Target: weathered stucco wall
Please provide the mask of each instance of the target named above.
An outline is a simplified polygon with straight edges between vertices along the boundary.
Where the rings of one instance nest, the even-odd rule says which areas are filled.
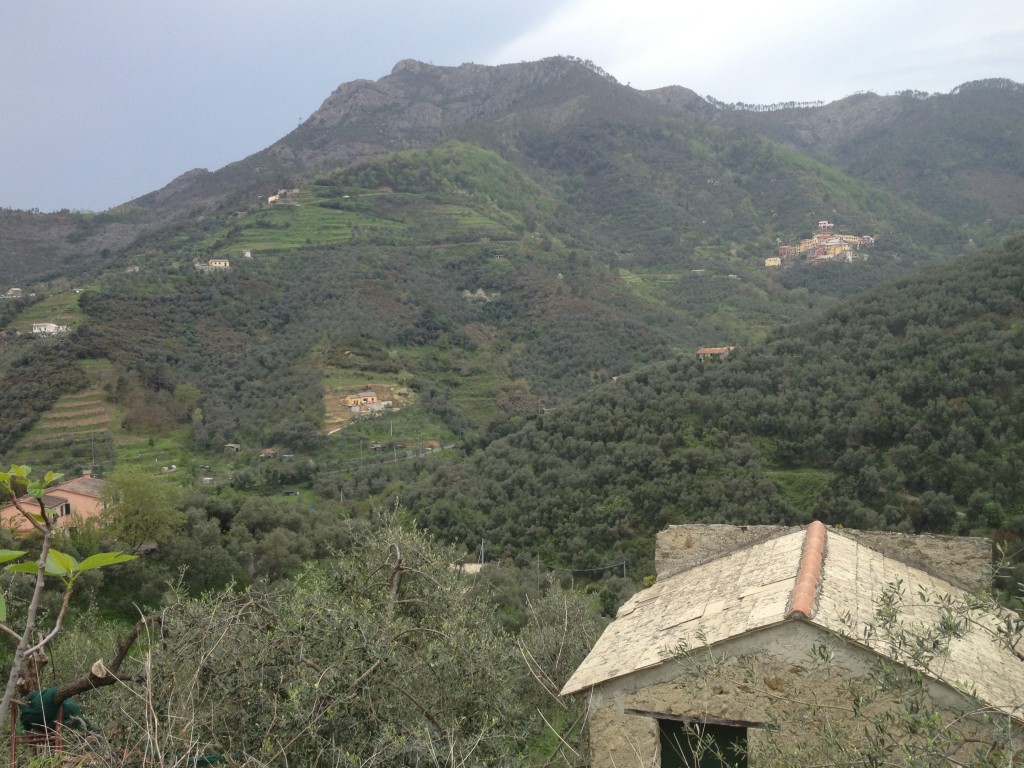
[[[749,728],[750,768],[784,768],[796,764],[793,755],[798,751],[801,765],[829,764],[833,757],[825,733],[857,740],[865,722],[853,716],[851,686],[869,681],[877,657],[870,652],[840,640],[808,623],[792,620],[745,637],[683,655],[658,666],[600,685],[592,692],[589,717],[592,768],[657,767],[660,763],[657,719],[625,712],[630,710],[690,717],[766,724],[767,728]],[[956,712],[964,700],[954,689],[937,683],[930,688],[934,701]],[[900,697],[883,698],[863,711],[867,713],[902,703]],[[820,656],[810,652],[815,648],[824,649]]]
[[[639,673],[611,681],[595,689],[591,704],[590,724],[591,764],[594,768],[622,768],[626,766],[659,766],[658,727],[655,718],[624,714],[629,710],[760,723],[774,722],[783,709],[784,695],[798,696],[802,689],[821,685],[820,675],[813,675],[806,655],[795,649],[804,649],[820,639],[819,630],[799,622],[788,622],[777,627],[757,633],[756,639],[744,638],[728,642],[710,651],[700,650]],[[751,750],[757,750],[758,733],[753,729],[749,734]]]

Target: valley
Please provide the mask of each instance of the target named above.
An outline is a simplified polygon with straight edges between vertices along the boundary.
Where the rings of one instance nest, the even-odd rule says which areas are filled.
[[[90,762],[276,765],[586,765],[587,700],[559,695],[615,614],[640,619],[667,594],[654,538],[669,525],[717,524],[715,550],[788,528],[785,556],[735,568],[741,612],[811,573],[794,542],[808,540],[866,553],[845,531],[914,533],[952,553],[966,537],[989,537],[1000,555],[992,595],[962,607],[942,602],[938,637],[900,618],[895,584],[880,609],[903,649],[946,661],[938,647],[962,640],[977,607],[1019,606],[1024,503],[1024,87],[1004,80],[965,84],[950,94],[858,94],[836,102],[749,110],[675,87],[639,92],[579,58],[561,57],[512,65],[441,67],[405,59],[381,80],[344,83],[288,136],[217,171],[197,169],[105,213],[0,211],[0,260],[8,282],[0,299],[0,458],[6,495],[65,510],[45,493],[63,478],[95,474],[94,508],[46,533],[11,508],[23,531],[0,530],[6,563],[46,546],[44,562],[14,564],[0,607],[18,627],[35,615],[58,635],[46,681],[87,671],[75,693],[110,740],[89,739]],[[883,715],[873,733],[901,758],[941,721],[906,692],[923,679],[912,663],[898,682],[886,666],[851,698],[851,712],[881,692],[896,695],[904,720]],[[687,649],[655,647],[679,627],[717,616],[742,635],[715,578],[692,582],[706,593],[683,622],[671,605],[651,639],[628,637],[631,658],[593,661],[609,673],[669,651],[683,665]],[[764,680],[770,713],[811,665],[829,665],[840,633],[831,627],[826,641],[776,673],[760,670],[736,685]],[[693,527],[676,537],[680,561],[708,551]],[[990,547],[976,538],[958,569],[975,571]],[[991,633],[1012,648],[1021,633],[1015,618]],[[47,589],[33,591],[20,574],[45,574]],[[783,618],[781,604],[766,616],[772,632]],[[715,701],[740,700],[715,682]]]
[[[547,517],[573,519],[586,507],[619,510],[614,536],[552,546],[564,521],[543,535],[524,523],[519,505],[546,507],[552,500],[436,499],[426,487],[554,420],[602,396],[674,412],[682,435],[699,411],[677,411],[662,386],[640,398],[635,377],[673,365],[686,380],[726,375],[689,367],[698,349],[736,347],[720,370],[735,370],[789,327],[822,327],[844,298],[988,243],[1020,222],[1020,206],[1003,202],[972,219],[946,218],[956,190],[944,187],[944,203],[890,184],[853,153],[858,145],[882,158],[889,150],[855,119],[868,98],[755,113],[699,100],[679,90],[635,92],[571,59],[552,59],[503,70],[506,97],[457,122],[408,132],[401,116],[409,104],[445,104],[455,81],[463,94],[487,68],[443,69],[405,63],[377,86],[396,100],[375,112],[354,112],[363,84],[340,89],[310,120],[266,150],[219,171],[187,174],[162,189],[103,214],[6,215],[1,257],[14,266],[22,296],[3,300],[2,373],[14,407],[4,417],[3,458],[104,473],[125,462],[175,466],[181,483],[216,476],[216,487],[258,494],[293,490],[359,514],[398,495],[415,500],[417,517],[472,551],[481,532],[511,552],[540,550],[574,568],[626,556],[642,574],[649,569],[649,535],[664,521],[820,515],[824,498],[840,492],[836,457],[794,464],[771,432],[737,441],[737,409],[713,414],[707,432],[691,439],[658,437],[686,452],[722,434],[744,491],[676,490],[693,503],[669,502],[645,478],[590,500],[606,480],[587,479],[587,495],[557,503]],[[1017,110],[1019,91],[983,84],[932,100],[932,108],[949,110],[950,132],[965,121],[960,100],[982,107],[988,94]],[[834,114],[849,127],[812,146],[805,119]],[[919,101],[887,96],[871,108],[910,125]],[[600,441],[615,455],[625,438],[653,418],[646,410]],[[344,397],[366,391],[392,406],[355,414]],[[24,265],[31,232],[38,247],[59,241],[35,273]],[[859,514],[869,526],[900,526],[905,516],[873,508]],[[931,114],[931,153],[944,144],[942,123]],[[34,339],[31,327],[46,323],[68,330]],[[547,469],[542,487],[574,488]],[[532,460],[526,453],[515,460],[520,485]],[[968,496],[952,494],[957,514],[967,514]],[[366,126],[393,120],[374,142]],[[270,449],[293,465],[259,460]],[[16,372],[42,366],[39,382]],[[632,447],[610,465],[625,468]],[[826,449],[845,455],[853,441]]]

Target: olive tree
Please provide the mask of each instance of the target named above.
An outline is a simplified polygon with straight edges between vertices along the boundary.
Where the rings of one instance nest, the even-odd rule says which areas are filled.
[[[308,565],[297,577],[245,590],[230,589],[191,598],[182,593],[172,595],[162,614],[162,640],[153,644],[147,714],[136,723],[137,755],[170,754],[198,759],[214,753],[256,766],[320,766],[525,765],[535,744],[543,741],[547,764],[566,763],[556,753],[563,749],[544,719],[578,725],[578,713],[554,701],[561,679],[580,661],[596,631],[596,615],[588,611],[589,602],[559,592],[531,607],[531,621],[517,640],[502,629],[491,604],[458,565],[458,552],[391,518],[383,520],[348,550]],[[585,641],[578,638],[585,630],[593,630]],[[576,759],[566,747],[567,761]]]
[[[103,522],[109,532],[127,549],[134,552],[147,542],[153,541],[160,542],[169,536],[185,522],[185,516],[179,505],[181,490],[165,478],[137,466],[125,465],[116,468],[105,482],[103,497],[104,505]]]

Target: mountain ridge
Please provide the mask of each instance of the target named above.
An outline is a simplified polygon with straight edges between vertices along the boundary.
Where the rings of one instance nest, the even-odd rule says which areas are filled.
[[[564,56],[539,61],[495,66],[468,64],[448,68],[405,59],[379,80],[358,80],[338,86],[305,122],[269,147],[214,171],[194,168],[154,191],[99,214],[44,214],[30,222],[10,211],[0,213],[7,239],[0,242],[0,264],[12,259],[29,278],[71,268],[80,257],[124,248],[157,229],[226,209],[244,209],[302,179],[373,155],[431,145],[450,138],[476,141],[511,158],[523,158],[522,135],[568,129],[589,122],[602,131],[601,120],[643,132],[656,130],[657,123],[673,117],[683,120],[689,132],[713,127],[751,131],[922,206],[925,212],[947,217],[953,227],[967,228],[976,239],[996,236],[1024,223],[1024,170],[1009,161],[1022,148],[1016,118],[1024,114],[1024,99],[1019,85],[1003,80],[965,84],[950,94],[929,96],[857,94],[821,107],[753,112],[724,108],[679,85],[642,92],[620,84],[593,66]],[[920,141],[893,145],[874,139],[865,146],[864,135],[882,132],[901,119],[907,131],[921,131],[920,120],[936,124],[939,150],[922,147]],[[953,160],[957,126],[970,128],[968,161]],[[914,168],[949,167],[950,171],[930,179]],[[1001,102],[1006,103],[995,126],[987,126],[985,118]],[[687,182],[687,195],[700,193],[693,180]],[[997,148],[995,157],[985,155],[988,143]],[[966,123],[965,111],[978,117]]]

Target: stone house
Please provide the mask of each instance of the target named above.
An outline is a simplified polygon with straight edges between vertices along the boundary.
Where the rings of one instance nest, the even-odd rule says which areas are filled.
[[[93,518],[99,516],[103,510],[102,498],[105,481],[86,474],[47,489],[43,499],[48,513],[57,515],[57,527],[69,526],[76,520]],[[26,534],[32,531],[32,525],[17,509],[13,502],[0,507],[0,523],[18,535]],[[34,512],[38,512],[38,503],[33,497],[25,496],[18,500],[22,506]]]
[[[1000,640],[993,614],[966,608],[948,641],[921,649],[903,643],[948,619],[941,606],[973,605],[969,598],[988,588],[992,545],[985,539],[903,535],[830,529],[816,522],[806,528],[675,525],[658,535],[657,582],[629,599],[564,687],[561,694],[587,696],[592,766],[783,766],[832,762],[825,733],[853,740],[864,739],[870,718],[901,709],[909,698],[905,692],[877,693],[879,669],[899,669],[918,682],[920,694],[956,733],[951,749],[966,750],[976,744],[1020,740],[1024,717],[1024,663]],[[895,622],[883,621],[883,605],[898,605]]]
[[[697,358],[700,361],[715,360],[723,360],[727,358],[731,352],[735,350],[735,346],[726,346],[724,347],[702,347],[697,350]]]

